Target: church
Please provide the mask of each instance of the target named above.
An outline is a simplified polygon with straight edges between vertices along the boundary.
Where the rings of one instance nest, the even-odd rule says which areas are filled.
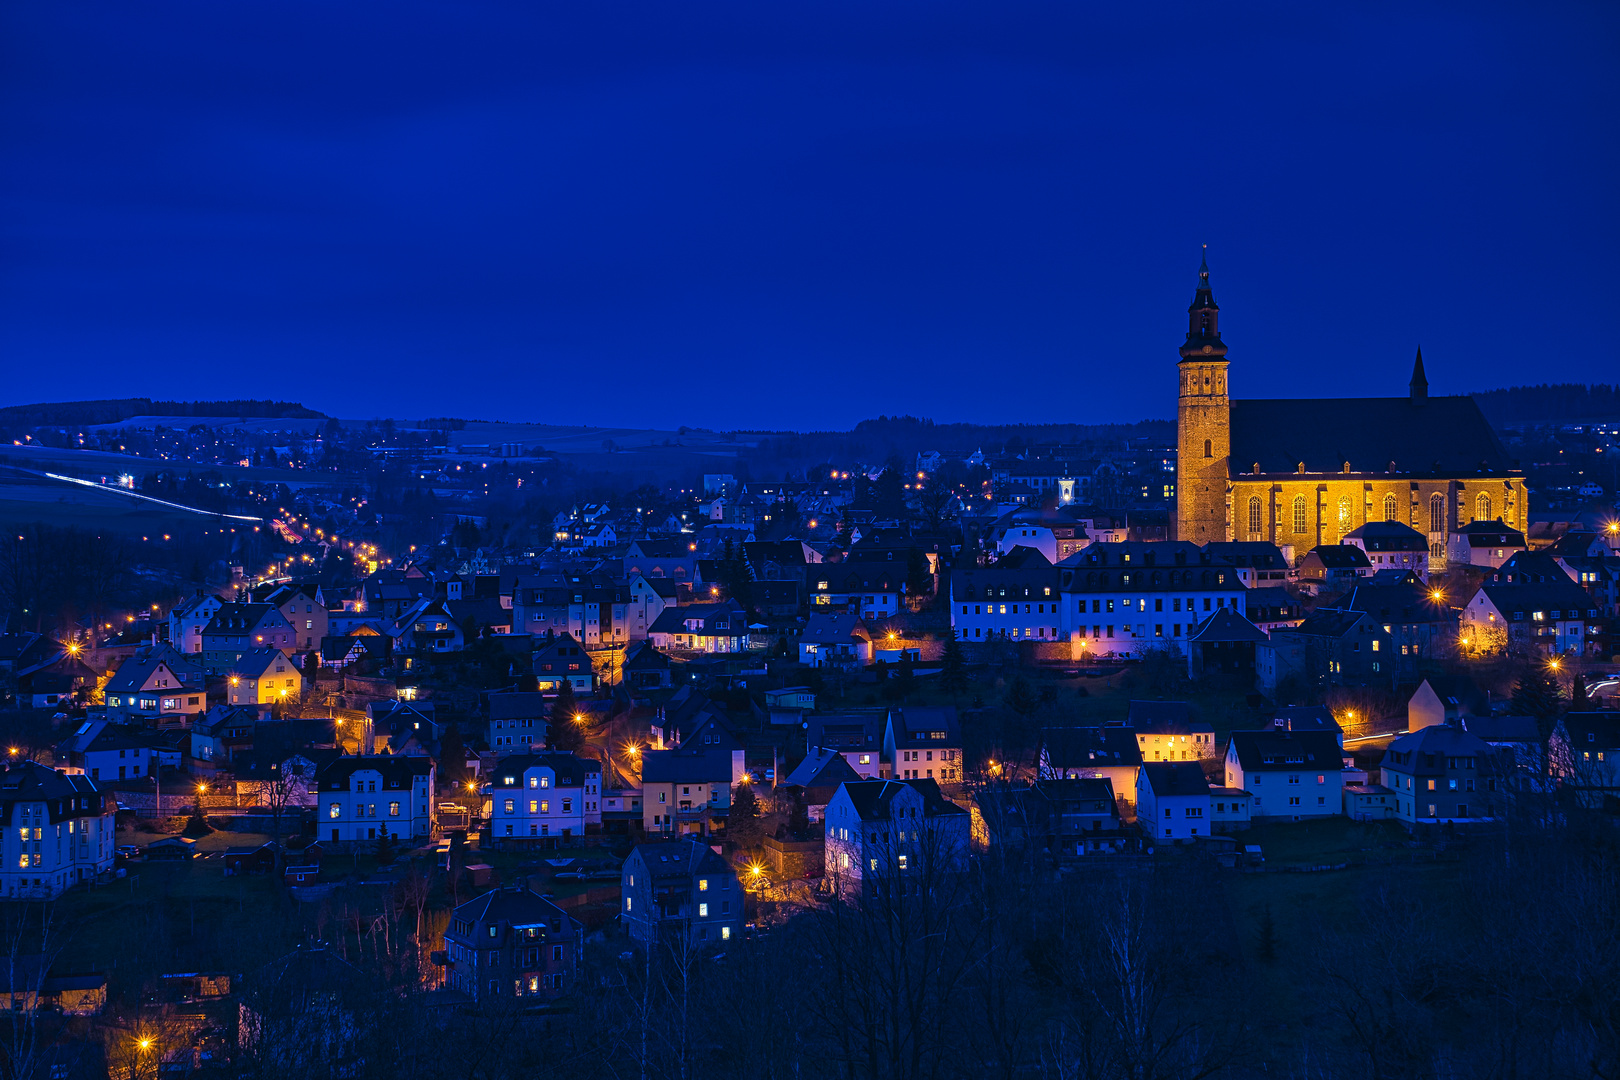
[[[1219,333],[1219,309],[1212,294],[1206,257],[1189,312],[1189,327],[1179,363],[1176,538],[1200,544],[1226,540],[1271,542],[1300,556],[1313,547],[1340,543],[1346,534],[1368,522],[1399,521],[1428,536],[1432,569],[1444,569],[1449,534],[1473,522],[1500,520],[1513,528],[1525,528],[1528,506],[1521,469],[1506,453],[1477,404],[1468,396],[1430,397],[1419,349],[1406,397],[1379,398],[1233,400],[1229,395],[1227,348]]]

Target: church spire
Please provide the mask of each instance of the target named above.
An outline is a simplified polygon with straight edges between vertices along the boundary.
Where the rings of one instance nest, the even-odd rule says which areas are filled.
[[[1428,394],[1428,386],[1420,346],[1417,351],[1411,379],[1409,384],[1410,398],[1414,403],[1426,401]]]
[[[1186,340],[1180,351],[1183,359],[1204,359],[1224,357],[1227,348],[1220,338],[1218,326],[1219,310],[1212,293],[1207,262],[1207,244],[1198,274],[1198,281],[1193,300],[1188,309],[1189,317],[1189,328]]]

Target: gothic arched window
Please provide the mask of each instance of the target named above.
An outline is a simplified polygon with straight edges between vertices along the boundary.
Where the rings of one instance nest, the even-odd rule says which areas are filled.
[[[1397,508],[1398,504],[1396,496],[1392,493],[1385,495],[1384,502],[1384,520],[1388,522],[1398,521]]]
[[[1491,496],[1481,492],[1476,499],[1476,511],[1475,516],[1476,520],[1488,521],[1493,520]]]
[[[1338,523],[1341,530],[1348,529],[1351,523],[1352,518],[1351,513],[1351,501],[1348,495],[1340,498],[1338,505]]]
[[[1212,458],[1212,440],[1206,439],[1204,443],[1204,457],[1208,458]]]
[[[1260,498],[1256,496],[1249,499],[1248,506],[1248,531],[1252,534],[1260,533],[1262,526],[1262,506]]]
[[[1445,499],[1443,495],[1436,493],[1431,496],[1429,502],[1429,532],[1434,533],[1442,533],[1446,531],[1446,520]]]
[[[1292,509],[1292,515],[1293,533],[1302,534],[1306,533],[1308,527],[1307,506],[1307,500],[1302,494],[1293,498]]]

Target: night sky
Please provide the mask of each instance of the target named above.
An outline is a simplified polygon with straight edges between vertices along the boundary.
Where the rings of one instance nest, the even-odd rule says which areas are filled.
[[[1176,353],[1205,242],[1238,397],[1403,393],[1418,343],[1437,395],[1525,382],[1620,379],[1620,4],[1160,5],[657,3],[7,3],[0,14],[0,349],[4,403],[120,396],[289,398],[344,417],[436,415],[631,426],[831,429],[886,412],[948,420],[1111,422],[1172,415]]]

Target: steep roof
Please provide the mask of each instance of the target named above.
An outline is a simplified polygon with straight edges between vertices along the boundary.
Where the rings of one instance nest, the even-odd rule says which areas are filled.
[[[432,759],[422,755],[345,755],[321,767],[318,773],[318,790],[343,790],[348,788],[356,771],[377,771],[385,782],[404,790],[409,789],[415,777],[428,775],[434,769]]]
[[[1266,634],[1233,608],[1219,608],[1200,624],[1190,640],[1202,643],[1252,642],[1257,643],[1269,640]]]
[[[1232,731],[1229,737],[1229,747],[1236,751],[1240,765],[1247,772],[1265,770],[1310,769],[1337,770],[1342,768],[1342,751],[1333,732],[1304,732],[1270,729]]]
[[[582,785],[587,777],[601,775],[601,763],[597,759],[569,753],[541,753],[515,754],[500,759],[485,775],[492,789],[514,790],[524,787],[524,773],[531,768],[546,768],[551,770],[555,778],[557,787],[572,787]],[[510,775],[512,783],[505,782]]]
[[[967,811],[943,798],[935,781],[931,779],[907,779],[903,780],[857,780],[844,783],[843,787],[859,817],[864,821],[889,820],[896,797],[909,788],[922,797],[924,818],[965,815]]]
[[[1314,555],[1325,569],[1350,569],[1371,568],[1371,563],[1365,551],[1361,548],[1353,545],[1341,544],[1337,545],[1319,545],[1307,553],[1307,557]]]
[[[695,840],[673,840],[635,845],[633,852],[648,868],[654,879],[689,878],[699,873],[728,874],[732,872],[726,861],[709,847]]]
[[[1481,738],[1461,728],[1444,723],[1425,727],[1396,739],[1389,744],[1381,765],[1408,772],[1444,772],[1446,764],[1444,758],[1448,756],[1467,756],[1487,757],[1495,753],[1494,749]],[[1422,755],[1436,755],[1435,764],[1429,765]],[[1395,755],[1414,754],[1410,760],[1402,762]]]
[[[494,889],[454,908],[454,920],[470,922],[476,928],[505,924],[512,929],[559,927],[561,933],[571,933],[575,926],[574,920],[555,903],[520,885]],[[486,932],[474,934],[481,945],[493,939]]]
[[[816,787],[835,787],[842,783],[858,781],[862,778],[836,750],[812,747],[809,753],[789,774],[782,784],[807,788]]]
[[[641,756],[643,783],[729,783],[732,775],[732,752],[725,749],[694,749],[682,750],[644,751]]]
[[[1189,761],[1185,762],[1159,762],[1145,763],[1142,767],[1142,778],[1156,796],[1165,797],[1206,796],[1209,790],[1209,785],[1201,764]]]
[[[1334,609],[1365,612],[1381,623],[1394,624],[1408,624],[1451,621],[1455,616],[1443,596],[1436,600],[1430,590],[1414,580],[1405,583],[1392,585],[1358,583],[1351,592],[1334,603]]]
[[[799,638],[801,642],[813,644],[846,644],[855,640],[870,641],[870,634],[862,620],[852,612],[815,612],[810,616],[804,629]]]
[[[1233,400],[1230,405],[1230,458],[1234,475],[1251,472],[1257,463],[1261,474],[1296,474],[1302,462],[1306,473],[1341,473],[1347,461],[1353,473],[1387,473],[1392,465],[1403,476],[1454,476],[1507,475],[1518,471],[1476,403],[1468,396],[1435,397]]]
[[[1405,524],[1397,521],[1376,521],[1367,523],[1345,534],[1345,539],[1357,539],[1362,541],[1365,548],[1370,551],[1402,551],[1427,552],[1429,546],[1425,535]]]
[[[1096,767],[1134,766],[1143,763],[1135,730],[1127,727],[1076,727],[1072,728],[1048,728],[1042,730],[1042,744],[1050,765],[1057,769]]]

